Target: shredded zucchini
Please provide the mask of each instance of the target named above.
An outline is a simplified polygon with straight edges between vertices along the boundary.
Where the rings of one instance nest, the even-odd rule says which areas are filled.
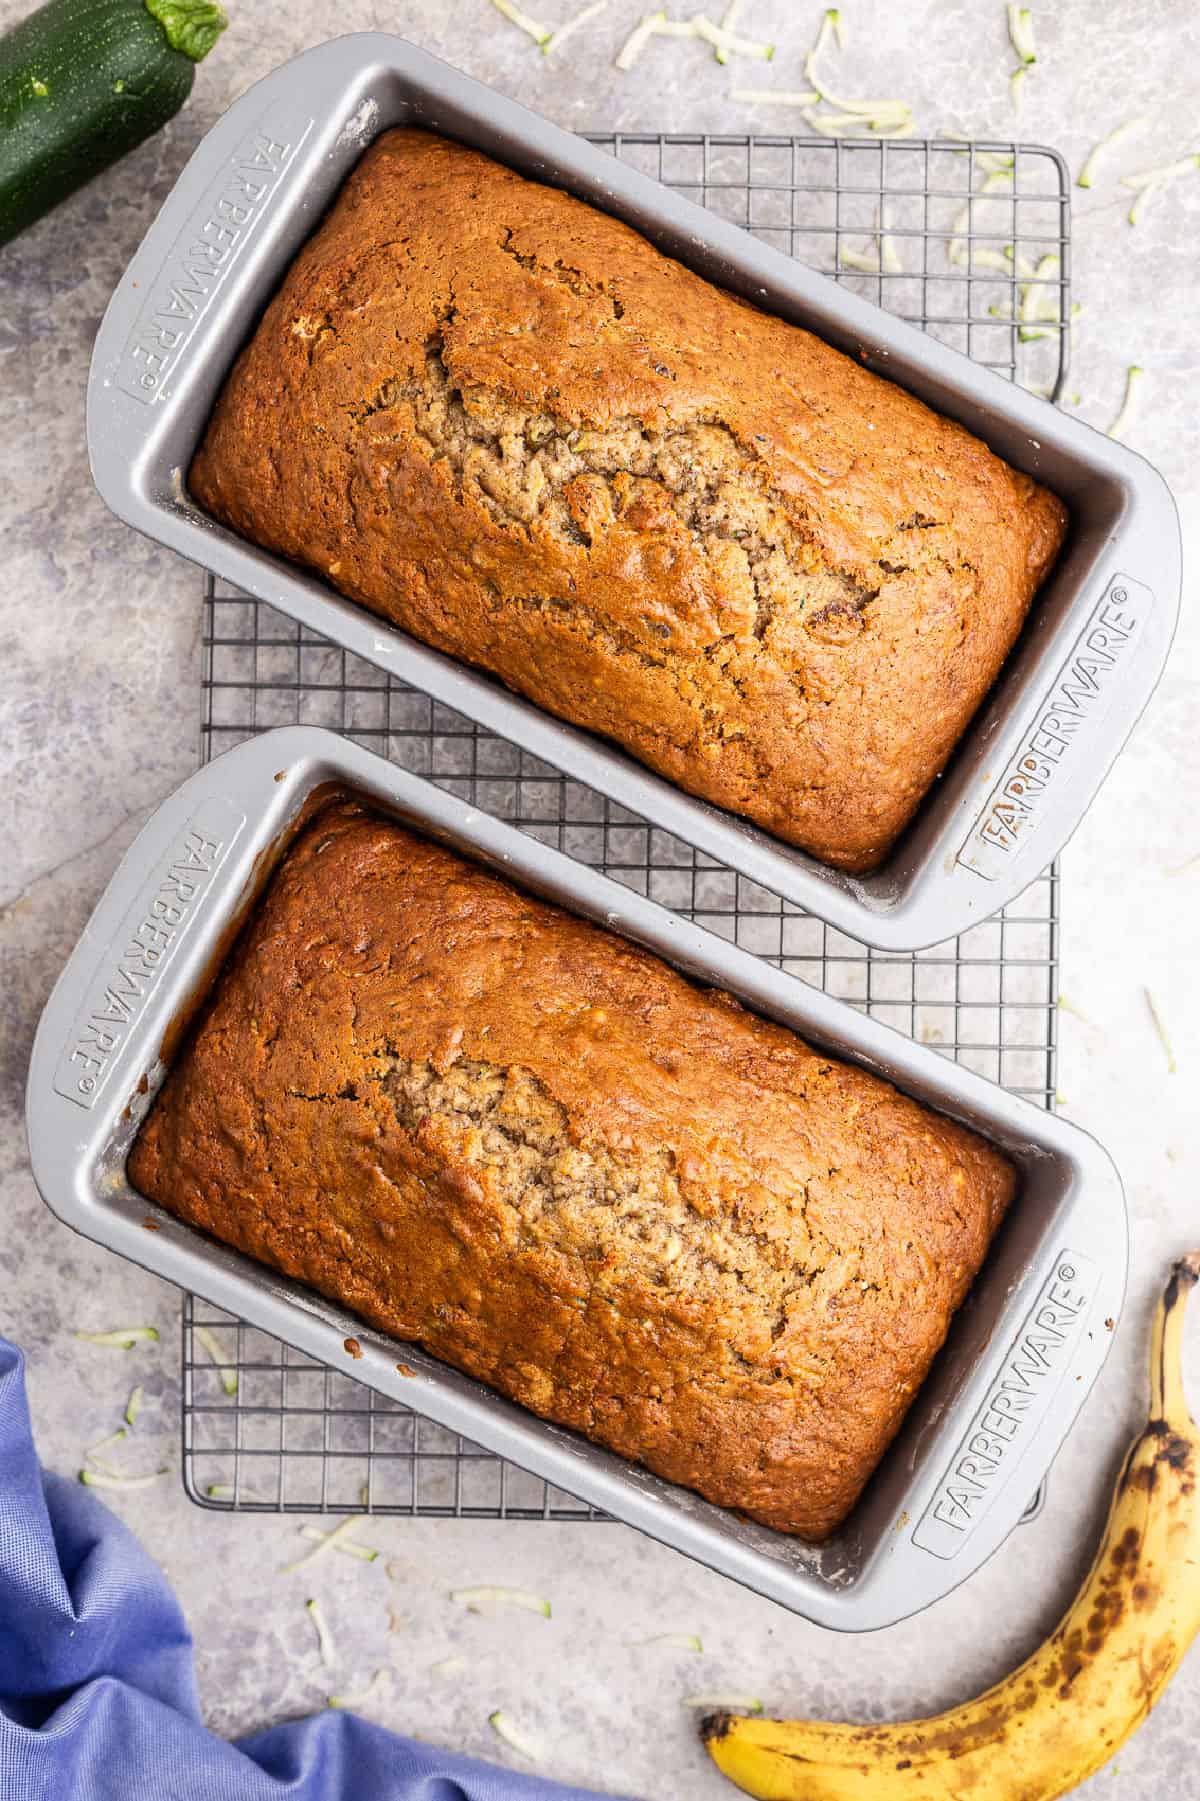
[[[1107,435],[1115,439],[1123,439],[1136,413],[1140,402],[1144,371],[1142,367],[1134,365],[1127,369],[1125,393],[1122,404],[1116,417],[1108,429]],[[1153,1001],[1149,1002],[1153,1011]]]
[[[354,1709],[370,1700],[380,1688],[389,1686],[391,1681],[391,1672],[386,1669],[379,1669],[363,1689],[355,1693],[332,1695],[327,1696],[327,1703],[330,1708],[342,1710]]]
[[[1164,185],[1194,172],[1200,168],[1200,153],[1193,153],[1174,162],[1127,176],[1121,178],[1121,185],[1136,190]]]
[[[496,1606],[507,1605],[538,1614],[546,1618],[551,1618],[551,1604],[548,1600],[525,1589],[495,1585],[479,1585],[472,1587],[464,1587],[450,1591],[450,1599],[465,1606],[471,1612],[482,1613]]]
[[[217,1368],[223,1392],[230,1396],[236,1395],[238,1388],[238,1379],[235,1369],[226,1363],[223,1349],[212,1330],[202,1325],[194,1328],[195,1337]]]
[[[962,144],[964,133],[940,131],[936,134],[939,138],[948,140],[945,147],[949,154],[973,157],[975,166],[987,172],[1015,169],[1015,154],[975,150],[973,146]]]
[[[506,1745],[531,1762],[541,1761],[541,1749],[537,1742],[519,1727],[501,1710],[495,1710],[488,1716],[490,1725],[495,1733]]]
[[[852,118],[877,124],[901,124],[911,120],[911,108],[908,103],[897,99],[881,98],[862,101],[835,96],[827,89],[821,88],[817,90],[820,99],[827,105]]]
[[[839,32],[840,22],[840,9],[827,8],[823,13],[817,36],[806,60],[815,60],[831,41],[841,47]]]
[[[758,1715],[763,1712],[763,1702],[759,1697],[739,1692],[715,1692],[691,1695],[684,1698],[683,1705],[690,1708],[720,1711],[736,1711]]]
[[[632,69],[646,44],[655,33],[659,25],[666,22],[666,12],[661,10],[655,13],[644,16],[630,35],[615,59],[615,68],[625,72]]]
[[[805,116],[810,126],[822,135],[836,137],[851,134],[861,134],[865,130],[878,137],[897,138],[911,135],[913,128],[912,120],[896,122],[891,119],[881,120],[869,120],[857,114],[822,114],[810,112]]]
[[[538,45],[544,48],[553,34],[549,27],[527,14],[512,0],[491,0],[492,5],[508,20],[535,40]]]
[[[544,56],[561,47],[579,28],[606,9],[610,0],[593,0],[593,2],[567,22],[553,30],[550,35],[540,41],[540,48]]]
[[[300,1558],[280,1568],[279,1574],[287,1574],[307,1566],[329,1551],[337,1550],[365,1561],[374,1561],[378,1556],[377,1550],[355,1542],[349,1536],[359,1522],[359,1515],[346,1516],[329,1533],[323,1533],[314,1527],[305,1526],[300,1528],[300,1536],[315,1542],[315,1548]]]
[[[908,135],[912,128],[912,113],[910,104],[896,99],[859,100],[842,98],[834,94],[818,73],[817,64],[822,53],[831,40],[841,46],[845,40],[839,9],[826,9],[817,37],[805,60],[804,71],[806,78],[821,100],[837,114],[868,122],[869,129],[878,135],[897,136]],[[825,115],[820,124],[815,117],[809,121],[826,135],[839,135],[842,123],[839,118],[836,128],[832,115]]]
[[[1047,321],[1055,325],[1060,322],[1058,305],[1051,302],[1048,307],[1046,285],[1053,280],[1060,267],[1058,254],[1048,253],[1040,259],[1027,282],[1021,287],[1017,318],[1022,327],[1031,329],[1036,321]],[[1045,332],[1030,332],[1030,336],[1046,336]],[[1018,334],[1022,340],[1026,341],[1026,330]]]
[[[983,182],[971,195],[955,217],[950,229],[951,238],[956,240],[970,229],[972,216],[972,200],[983,200],[996,196],[1000,191],[1010,189],[1014,180],[1011,171],[995,170],[987,173]]]
[[[81,1484],[101,1489],[118,1490],[132,1490],[149,1488],[170,1472],[164,1467],[152,1473],[141,1475],[127,1475],[108,1470],[79,1469],[78,1478]]]
[[[1010,0],[1007,8],[1008,28],[1010,41],[1023,66],[1032,66],[1037,60],[1034,38],[1032,12],[1030,8],[1019,5],[1016,0]]]
[[[107,1468],[99,1454],[106,1450],[109,1446],[123,1442],[129,1436],[126,1427],[122,1426],[85,1449],[84,1454],[85,1463],[90,1463],[101,1469]]]
[[[951,225],[947,255],[950,262],[960,266],[968,263],[972,250],[962,234],[969,232],[972,224],[972,202],[990,198],[1012,187],[1014,177],[1012,170],[996,169],[988,172],[979,188],[975,190],[956,215]]]
[[[467,1661],[464,1657],[456,1655],[441,1660],[430,1666],[430,1674],[442,1678],[448,1678],[465,1672],[468,1667]]]
[[[1200,168],[1200,154],[1195,154],[1166,165],[1130,176],[1121,178],[1121,185],[1136,191],[1127,216],[1129,225],[1135,225],[1139,222],[1144,204],[1165,187]]]
[[[1139,190],[1129,208],[1127,215],[1127,221],[1130,226],[1135,226],[1139,223],[1143,207],[1158,191],[1158,184],[1150,183]]]
[[[768,61],[774,59],[774,44],[756,42],[736,35],[724,25],[717,25],[704,14],[696,14],[686,21],[672,20],[661,10],[644,16],[627,40],[615,60],[615,66],[624,72],[631,69],[651,37],[664,36],[699,39],[712,45],[719,60],[725,62],[732,54]]]
[[[1168,1074],[1176,1074],[1178,1067],[1173,1047],[1163,1019],[1161,1015],[1154,996],[1148,986],[1143,991],[1153,1025],[1166,1057]]]
[[[318,1600],[311,1598],[306,1603],[306,1609],[313,1624],[317,1637],[319,1655],[322,1663],[328,1667],[334,1663],[335,1659],[333,1639]]]
[[[742,0],[730,0],[720,22],[722,30],[728,33],[732,33],[742,4]],[[714,52],[716,61],[721,64],[726,64],[729,59],[729,52],[718,45]]]
[[[127,1350],[141,1343],[158,1341],[159,1333],[155,1327],[147,1324],[98,1332],[76,1331],[74,1335],[79,1340],[96,1345]]]
[[[760,43],[737,36],[723,27],[715,24],[704,15],[696,14],[690,22],[693,35],[712,45],[718,54],[737,55],[768,61],[774,58],[775,44]]]
[[[1145,126],[1149,122],[1145,116],[1134,116],[1118,125],[1104,137],[1096,143],[1081,168],[1077,180],[1077,186],[1087,189],[1092,186],[1099,165],[1105,156],[1128,137]]]
[[[886,231],[881,231],[877,236],[879,251],[880,266],[883,272],[889,274],[904,274],[904,265],[894,240]]]
[[[376,1561],[380,1554],[378,1548],[362,1544],[347,1536],[341,1536],[337,1541],[333,1548],[342,1554],[363,1562],[371,1563]],[[334,1534],[323,1534],[317,1527],[305,1526],[300,1529],[300,1535],[315,1543],[321,1543]]]

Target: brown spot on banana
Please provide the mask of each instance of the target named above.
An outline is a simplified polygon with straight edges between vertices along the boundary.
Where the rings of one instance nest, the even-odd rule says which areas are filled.
[[[1200,1276],[1200,1252],[1177,1263],[1156,1312],[1152,1342],[1150,1419],[1121,1468],[1101,1544],[1079,1594],[1055,1632],[1017,1671],[974,1700],[932,1718],[883,1727],[719,1716],[703,1722],[700,1731],[715,1763],[747,1792],[771,1801],[890,1801],[941,1794],[981,1801],[1051,1801],[1073,1789],[1108,1760],[1150,1712],[1200,1628],[1200,1501],[1197,1497],[1200,1434],[1186,1406],[1180,1357],[1184,1302]]]

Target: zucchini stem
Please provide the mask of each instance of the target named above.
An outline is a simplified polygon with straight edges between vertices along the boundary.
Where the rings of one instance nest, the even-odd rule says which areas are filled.
[[[228,24],[227,16],[215,0],[143,0],[148,12],[160,24],[171,47],[198,63],[208,54]]]

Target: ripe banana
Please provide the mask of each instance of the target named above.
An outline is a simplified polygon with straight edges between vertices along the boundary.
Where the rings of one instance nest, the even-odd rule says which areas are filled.
[[[701,1735],[717,1766],[745,1791],[766,1801],[884,1801],[920,1797],[925,1801],[1052,1801],[1077,1786],[1106,1762],[1149,1714],[1200,1628],[1200,1433],[1187,1408],[1180,1363],[1186,1297],[1200,1277],[1199,1251],[1177,1262],[1155,1314],[1150,1363],[1151,1415],[1122,1467],[1098,1554],[1077,1597],[1052,1636],[1016,1671],[973,1701],[931,1718],[884,1726],[753,1719],[720,1714],[703,1721]]]

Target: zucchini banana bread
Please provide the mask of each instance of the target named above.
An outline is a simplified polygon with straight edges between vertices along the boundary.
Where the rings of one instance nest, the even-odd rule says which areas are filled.
[[[711,286],[615,219],[454,143],[416,129],[387,131],[359,163],[326,220],[296,260],[222,392],[188,482],[199,505],[244,536],[324,574],[339,590],[442,650],[487,669],[552,712],[609,736],[664,776],[842,869],[865,873],[886,856],[997,675],[1064,534],[1062,503],[962,429],[814,337]]]
[[[809,1050],[794,1034],[692,984],[652,955],[523,893],[446,850],[343,801],[318,816],[287,854],[134,1144],[128,1170],[136,1187],[169,1210],[519,1401],[712,1500],[786,1532],[820,1539],[843,1520],[900,1423],[979,1265],[1015,1186],[1012,1166],[984,1141],[869,1075]]]

